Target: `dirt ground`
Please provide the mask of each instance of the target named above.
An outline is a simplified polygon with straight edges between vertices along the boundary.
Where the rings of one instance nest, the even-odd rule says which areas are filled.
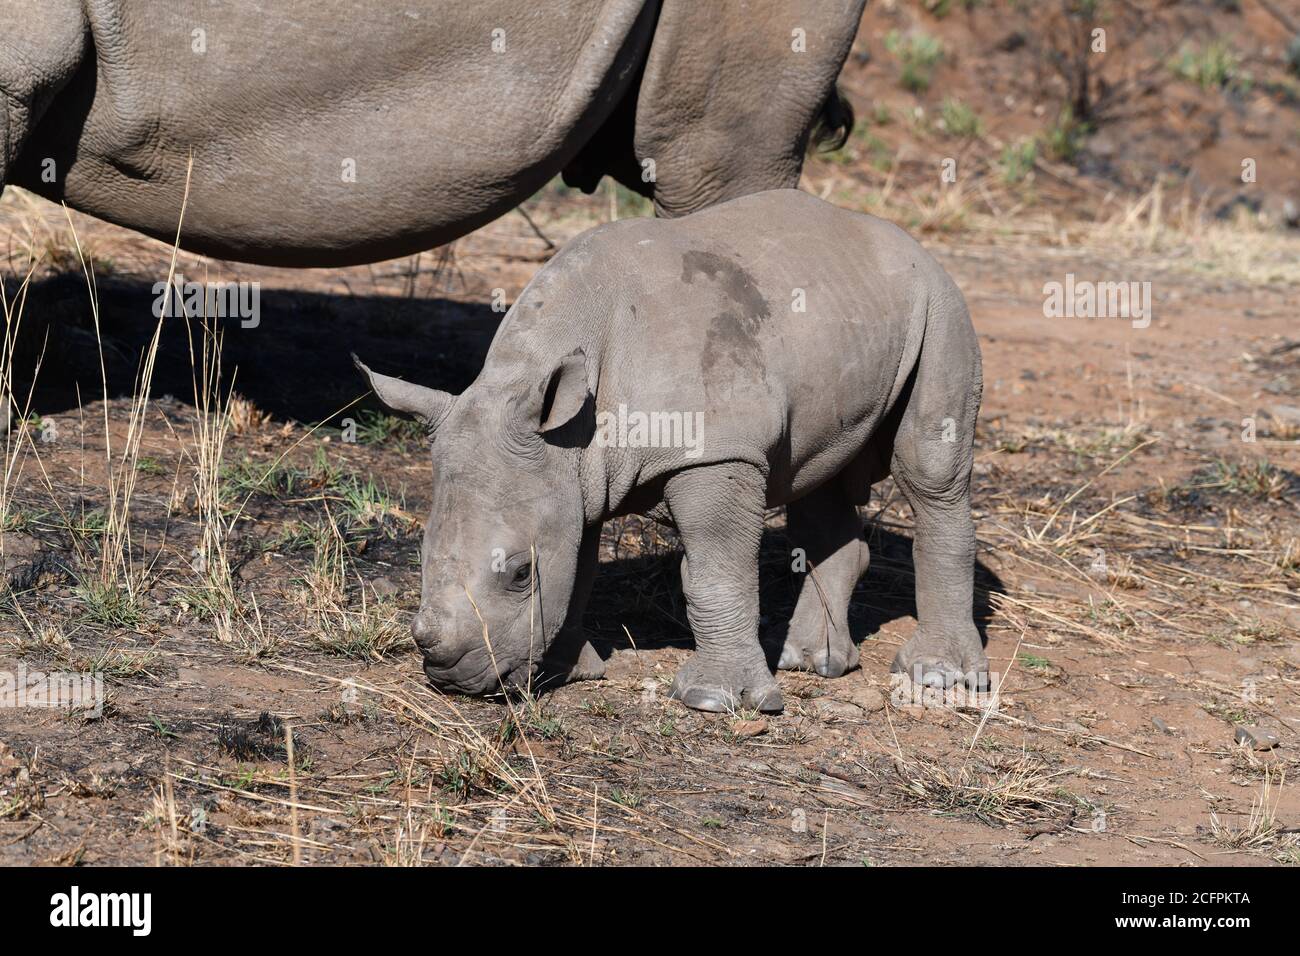
[[[102,711],[0,707],[0,864],[267,864],[1300,865],[1300,254],[1296,233],[1174,212],[1180,188],[1236,166],[1198,152],[1176,184],[1112,192],[1044,157],[1024,184],[989,177],[960,193],[927,187],[945,147],[940,133],[875,115],[843,152],[810,163],[805,188],[898,220],[919,234],[963,288],[981,341],[986,379],[973,488],[978,533],[977,613],[1000,684],[992,699],[935,701],[889,680],[889,663],[914,626],[909,510],[887,480],[865,513],[873,561],[851,608],[862,668],[836,680],[781,671],[786,710],[779,716],[699,714],[666,697],[674,669],[691,652],[672,534],[636,517],[609,523],[587,625],[608,662],[607,678],[512,702],[443,696],[426,685],[406,624],[419,599],[418,545],[431,465],[417,428],[380,412],[350,365],[354,350],[376,369],[457,391],[472,381],[500,315],[489,306],[496,289],[510,302],[558,243],[596,222],[645,210],[624,192],[582,198],[554,186],[513,214],[449,247],[403,261],[345,270],[273,270],[176,255],[186,278],[260,282],[258,326],[225,320],[217,387],[204,387],[200,323],[153,317],[154,284],[167,277],[171,248],[92,220],[62,210],[10,189],[0,201],[0,237],[17,417],[8,433],[0,491],[7,590],[0,606],[0,673],[68,672],[100,675],[108,697]],[[1150,281],[1155,317],[1144,329],[1123,318],[1045,318],[1044,285],[1065,278]],[[795,594],[779,511],[763,544],[764,643],[777,646]],[[911,22],[891,3],[874,5],[845,78],[851,92],[887,82],[881,35]],[[993,20],[931,22],[951,42],[1001,42]],[[144,397],[136,373],[158,331],[152,388]],[[1008,104],[1008,131],[1032,122],[1033,109]],[[1249,25],[1276,34],[1276,23],[1249,4]],[[897,116],[916,95],[891,91]],[[1274,152],[1295,162],[1293,133]],[[1250,125],[1274,115],[1245,103]],[[88,283],[76,244],[94,265]],[[1277,744],[1237,743],[1239,732]]]
[[[32,709],[0,711],[0,861],[7,863],[310,862],[829,863],[1300,863],[1295,837],[1300,658],[1297,646],[1297,456],[1292,403],[1297,383],[1296,288],[1197,277],[1131,258],[1125,265],[1155,284],[1155,321],[1143,330],[1122,319],[1043,319],[1042,283],[1065,272],[1104,275],[1115,266],[1089,253],[953,243],[934,247],[967,294],[984,352],[986,383],[975,478],[982,615],[1000,687],[996,708],[917,706],[888,682],[888,662],[913,625],[907,511],[885,483],[871,512],[872,569],[855,596],[853,621],[862,638],[862,668],[836,681],[783,672],[784,715],[717,717],[690,712],[666,697],[667,682],[689,647],[671,537],[634,518],[611,524],[588,623],[610,657],[608,678],[513,704],[440,696],[425,685],[402,618],[418,604],[417,544],[429,464],[418,436],[376,415],[353,444],[336,427],[308,428],[364,391],[346,365],[350,349],[401,373],[426,342],[446,359],[431,381],[464,385],[497,317],[473,302],[480,286],[526,282],[542,244],[517,216],[459,245],[457,263],[425,276],[416,262],[327,274],[223,267],[265,285],[259,329],[227,323],[224,361],[248,407],[226,442],[224,479],[242,510],[229,546],[239,600],[261,619],[223,634],[191,592],[202,590],[192,560],[201,532],[192,491],[197,413],[183,331],[167,330],[135,468],[132,551],[145,566],[137,606],[122,611],[90,591],[106,505],[103,402],[71,400],[57,380],[35,403],[60,436],[25,458],[5,542],[13,595],[0,622],[0,668],[102,672],[110,700],[102,716]],[[154,323],[143,282],[169,249],[82,219],[85,246],[116,252],[98,291],[102,321],[125,380]],[[777,640],[793,596],[775,513],[764,559],[765,632]],[[37,281],[26,314],[88,311],[85,280],[65,271]],[[1265,752],[1233,744],[1237,725],[1273,730],[1281,744]],[[120,450],[130,419],[130,398],[109,401],[107,430]],[[58,323],[60,357],[84,344],[85,326]],[[343,541],[345,578],[327,593],[333,537]],[[285,725],[295,736],[294,774],[285,761]],[[1243,418],[1257,420],[1255,442],[1242,442]]]

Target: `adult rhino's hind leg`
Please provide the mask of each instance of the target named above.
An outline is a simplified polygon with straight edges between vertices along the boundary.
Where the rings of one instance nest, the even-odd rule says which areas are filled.
[[[783,709],[781,692],[767,664],[758,637],[759,612],[758,569],[759,546],[763,528],[766,479],[755,466],[737,462],[727,462],[679,471],[668,480],[664,498],[687,552],[681,565],[688,620],[696,642],[696,652],[678,669],[670,695],[695,709],[729,713],[744,707],[772,713]]]
[[[837,677],[858,665],[858,650],[851,640],[848,627],[848,608],[854,588],[868,567],[869,551],[862,534],[863,526],[855,507],[836,480],[793,503],[787,508],[790,543],[806,564],[795,609],[779,660],[778,668],[810,670],[827,677]]]

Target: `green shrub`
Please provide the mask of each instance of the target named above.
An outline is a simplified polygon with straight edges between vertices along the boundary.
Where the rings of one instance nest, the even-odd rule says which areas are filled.
[[[955,98],[950,97],[945,99],[941,107],[941,119],[944,129],[948,135],[965,139],[979,137],[983,131],[982,123],[978,115],[971,108]]]
[[[1223,40],[1215,39],[1199,50],[1190,44],[1184,44],[1169,66],[1177,76],[1186,81],[1195,83],[1205,90],[1220,89],[1232,86],[1241,87],[1249,85],[1249,77],[1239,71],[1241,59]]]
[[[943,46],[940,40],[923,32],[912,32],[905,36],[894,30],[887,35],[885,43],[886,49],[901,61],[900,85],[912,92],[923,92],[929,88],[935,68],[943,57]]]
[[[999,162],[1002,180],[1008,184],[1020,183],[1032,172],[1038,151],[1038,141],[1030,137],[1013,144],[1008,144],[1003,148]]]
[[[1083,139],[1090,130],[1089,125],[1076,119],[1071,107],[1067,105],[1061,111],[1053,125],[1048,129],[1045,140],[1045,150],[1050,157],[1061,162],[1073,162],[1077,155]]]

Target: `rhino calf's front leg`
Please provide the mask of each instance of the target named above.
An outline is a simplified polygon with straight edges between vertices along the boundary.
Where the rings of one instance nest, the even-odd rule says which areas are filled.
[[[584,530],[580,546],[573,590],[565,623],[555,641],[542,660],[537,677],[537,687],[543,687],[577,681],[602,679],[605,672],[605,663],[588,639],[583,626],[583,619],[598,566],[601,524],[594,524]]]
[[[728,462],[683,470],[670,477],[665,489],[665,501],[685,547],[682,576],[689,623],[696,642],[696,653],[677,672],[670,695],[695,709],[724,713],[744,707],[766,712],[781,711],[783,704],[780,690],[768,666],[758,638],[759,614],[758,560],[764,513],[766,479],[757,467],[744,463]]]

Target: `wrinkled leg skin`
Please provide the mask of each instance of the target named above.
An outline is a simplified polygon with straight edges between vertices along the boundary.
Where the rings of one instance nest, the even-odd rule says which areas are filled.
[[[766,476],[755,466],[735,461],[677,471],[667,482],[664,499],[685,548],[682,576],[688,619],[697,646],[694,655],[677,671],[670,695],[693,709],[715,712],[733,712],[742,708],[779,713],[784,703],[759,642],[759,547],[763,528]]]
[[[13,176],[14,164],[54,99],[73,77],[86,54],[89,31],[81,0],[5,0],[0,32],[0,194],[7,183],[29,185]],[[64,171],[55,167],[55,177],[62,177]]]
[[[542,658],[535,684],[538,689],[551,688],[565,683],[604,678],[606,664],[587,638],[582,622],[598,566],[601,525],[585,529],[580,547],[576,579],[565,622],[555,641]]]
[[[891,669],[931,687],[948,688],[962,680],[974,690],[989,687],[988,661],[973,619],[973,588],[975,536],[969,498],[975,422],[979,406],[981,379],[978,348],[968,318],[963,321],[930,323],[911,394],[895,438],[890,470],[914,513],[915,528],[913,546],[918,624],[914,634],[898,652]],[[974,362],[963,360],[973,354]]]
[[[858,665],[858,651],[849,635],[848,610],[854,588],[869,567],[869,549],[862,535],[863,524],[852,501],[845,495],[841,481],[833,481],[788,506],[788,532],[792,548],[802,549],[807,563],[797,602],[777,667],[813,671],[824,677],[839,677]]]

